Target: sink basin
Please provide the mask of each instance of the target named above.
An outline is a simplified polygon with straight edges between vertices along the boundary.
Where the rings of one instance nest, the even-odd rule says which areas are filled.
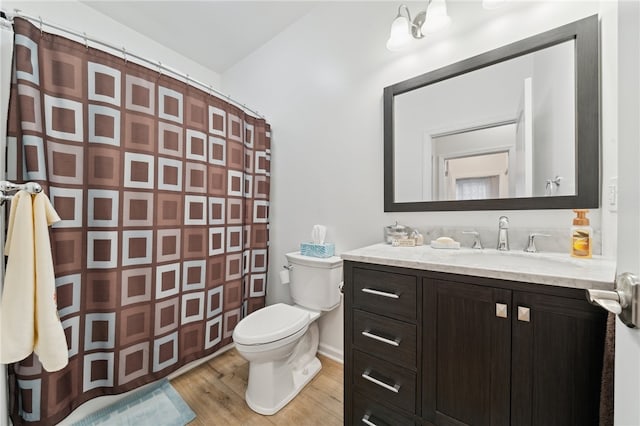
[[[567,268],[571,269],[575,268],[582,269],[589,265],[589,260],[572,258],[569,254],[553,253],[531,253],[516,251],[500,251],[493,249],[482,249],[478,250],[466,249],[459,250],[449,250],[445,253],[435,250],[425,252],[425,261],[431,257],[457,265],[487,269],[512,270],[525,271],[529,272],[534,271],[545,273],[558,272]]]

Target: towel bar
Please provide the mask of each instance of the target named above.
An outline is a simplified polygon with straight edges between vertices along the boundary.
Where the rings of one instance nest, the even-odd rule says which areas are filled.
[[[6,200],[10,200],[13,198],[13,194],[7,194],[7,192],[16,192],[20,190],[24,190],[32,194],[36,194],[42,191],[41,185],[35,182],[29,182],[22,184],[18,184],[8,181],[0,181],[0,205],[4,204]]]

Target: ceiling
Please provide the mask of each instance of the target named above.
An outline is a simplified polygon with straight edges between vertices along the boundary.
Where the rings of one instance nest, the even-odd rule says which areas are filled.
[[[146,0],[78,0],[83,4],[99,12],[198,63],[220,75],[311,11],[315,6],[330,3],[335,6],[333,13],[339,14],[339,6],[357,3],[369,12],[372,3],[382,4],[388,16],[379,30],[387,37],[389,25],[401,3],[406,4],[414,13],[426,7],[425,0],[416,1],[398,0],[341,1],[297,0]],[[484,24],[509,11],[531,7],[536,2],[524,1],[512,1],[497,13],[482,10],[481,0],[447,0],[449,13],[456,25],[446,33],[460,32]],[[434,33],[429,39],[440,37]]]
[[[264,44],[280,32],[309,12],[317,3],[313,1],[180,1],[173,0],[165,1],[102,1],[81,0],[82,3],[113,19],[201,64],[219,74],[223,73],[236,63]]]

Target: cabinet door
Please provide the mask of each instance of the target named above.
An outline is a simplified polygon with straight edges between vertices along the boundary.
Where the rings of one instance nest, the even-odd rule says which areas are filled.
[[[513,329],[512,424],[525,426],[534,425],[598,425],[599,395],[603,354],[606,315],[583,300],[514,291],[513,300]]]
[[[436,425],[508,425],[510,412],[511,319],[510,315],[511,291],[502,289],[438,280],[424,279],[423,322],[423,418]]]

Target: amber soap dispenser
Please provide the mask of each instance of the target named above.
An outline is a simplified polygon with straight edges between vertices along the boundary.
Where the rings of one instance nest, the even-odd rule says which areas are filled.
[[[592,229],[589,225],[589,220],[586,216],[588,210],[584,209],[574,209],[576,216],[573,220],[573,225],[571,229],[571,256],[579,258],[592,258]]]

